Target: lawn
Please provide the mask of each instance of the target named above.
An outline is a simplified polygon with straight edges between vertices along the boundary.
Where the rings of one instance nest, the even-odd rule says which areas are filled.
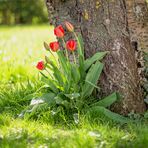
[[[42,87],[42,82],[40,81],[38,72],[35,67],[37,61],[44,58],[44,54],[49,54],[44,50],[43,45],[43,41],[49,42],[54,40],[54,36],[52,32],[52,27],[45,25],[39,26],[18,26],[10,27],[6,26],[0,27],[0,59],[1,63],[0,70],[0,135],[0,148],[18,148],[35,147],[44,148],[48,147],[61,148],[59,147],[68,148],[91,148],[95,147],[104,148],[115,148],[113,147],[122,148],[148,148],[148,122],[139,120],[137,122],[124,125],[123,124],[115,123],[106,119],[102,118],[100,120],[86,119],[82,116],[80,119],[79,124],[75,124],[74,122],[68,122],[62,117],[60,118],[64,119],[60,122],[55,122],[50,115],[50,110],[44,112],[46,113],[39,115],[37,119],[27,119],[29,118],[21,119],[17,117],[29,104],[31,100],[31,94],[36,93],[41,85]]]

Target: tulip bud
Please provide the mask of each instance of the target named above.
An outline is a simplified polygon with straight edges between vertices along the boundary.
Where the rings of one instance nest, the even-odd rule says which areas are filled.
[[[67,40],[66,46],[68,50],[72,51],[76,50],[76,41],[74,40],[69,40],[68,42]]]
[[[52,51],[55,52],[59,49],[59,43],[57,42],[51,42],[49,45]]]
[[[70,22],[66,21],[65,23],[66,27],[68,30],[68,31],[73,32],[74,31],[74,27],[73,26]]]
[[[47,51],[50,50],[50,49],[47,43],[45,41],[44,43],[44,47]]]
[[[45,68],[44,62],[42,61],[41,61],[37,63],[36,68],[39,70],[44,70]]]
[[[57,37],[62,38],[64,37],[64,33],[65,33],[63,28],[62,25],[60,25],[54,29],[54,33]]]
[[[49,64],[50,63],[50,59],[46,56],[45,57],[46,64],[47,62]]]

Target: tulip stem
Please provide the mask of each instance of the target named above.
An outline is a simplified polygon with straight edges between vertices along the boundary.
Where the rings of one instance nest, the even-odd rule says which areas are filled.
[[[76,59],[76,57],[74,51],[72,51],[72,52],[74,59],[74,63],[77,64]]]
[[[74,31],[73,33],[76,39],[78,44],[79,52],[80,52],[79,55],[80,57],[80,54],[84,54],[83,53],[82,49],[81,44],[77,35]]]
[[[54,79],[54,78],[49,71],[45,68],[46,72],[49,74],[52,79]]]
[[[57,63],[58,66],[59,62],[58,60],[52,52],[50,49],[49,51]]]
[[[66,57],[69,62],[68,53],[68,52],[66,48],[66,43],[64,39],[62,38],[64,45],[64,46],[66,53]]]

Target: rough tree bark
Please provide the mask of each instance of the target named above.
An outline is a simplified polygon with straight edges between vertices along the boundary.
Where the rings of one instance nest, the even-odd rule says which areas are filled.
[[[140,76],[141,86],[143,86],[148,83],[148,80],[146,75],[144,75],[144,65],[146,66],[146,63],[144,64],[143,55],[144,57],[143,52],[144,52],[148,53],[148,6],[145,2],[144,0],[139,0],[133,1],[130,0],[126,1],[127,10],[128,24],[128,25],[130,33],[130,40],[136,52],[137,63],[138,67],[138,73]]]
[[[130,28],[132,25],[132,15],[130,12],[132,6],[129,4],[134,4],[135,0],[74,0],[46,0],[46,2],[49,14],[49,20],[51,24],[56,25],[60,24],[66,20],[72,22],[82,34],[84,39],[85,45],[85,56],[89,57],[98,51],[110,51],[110,53],[105,59],[105,65],[103,73],[99,85],[101,85],[102,90],[100,95],[102,96],[107,95],[115,91],[119,92],[123,97],[122,101],[117,104],[113,105],[113,110],[119,113],[126,115],[132,111],[140,113],[144,112],[145,108],[145,105],[143,100],[139,77],[137,64],[135,56],[135,50],[132,45],[131,40],[131,35]],[[144,7],[144,1],[141,0],[140,6]],[[127,18],[131,15],[130,19]],[[143,11],[146,12],[146,9]]]

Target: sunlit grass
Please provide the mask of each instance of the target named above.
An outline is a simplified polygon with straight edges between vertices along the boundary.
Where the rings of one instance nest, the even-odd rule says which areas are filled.
[[[40,121],[32,121],[17,119],[11,117],[3,114],[4,115],[0,115],[0,147],[4,148],[7,147],[13,148],[20,147],[40,147],[38,146],[47,147],[52,147],[56,148],[60,147],[67,148],[93,148],[98,147],[107,148],[122,147],[127,148],[125,147],[134,148],[146,148],[148,139],[147,134],[148,136],[148,128],[144,125],[139,125],[141,124],[136,125],[120,126],[112,123],[112,124],[105,122],[92,122],[90,125],[90,122],[86,120],[82,120],[78,126],[73,124],[69,125],[60,124],[58,125],[54,125]]]
[[[15,81],[19,79],[23,80],[26,79],[26,75],[28,77],[35,77],[33,76],[37,74],[36,68],[35,70],[35,65],[38,60],[44,59],[45,51],[43,46],[43,42],[46,41],[47,43],[54,39],[54,36],[52,31],[52,27],[48,26],[20,26],[12,27],[0,27],[0,59],[1,63],[0,72],[0,81]]]
[[[40,26],[16,26],[10,27],[6,26],[0,27],[0,59],[1,63],[0,68],[0,111],[14,112],[13,113],[21,111],[30,100],[27,101],[24,97],[32,93],[34,93],[41,84],[41,83],[38,79],[38,71],[35,66],[36,66],[37,61],[41,60],[45,60],[44,59],[45,54],[50,56],[48,52],[44,50],[43,42],[45,41],[48,43],[53,40],[55,40],[52,27],[47,25],[44,25]]]

